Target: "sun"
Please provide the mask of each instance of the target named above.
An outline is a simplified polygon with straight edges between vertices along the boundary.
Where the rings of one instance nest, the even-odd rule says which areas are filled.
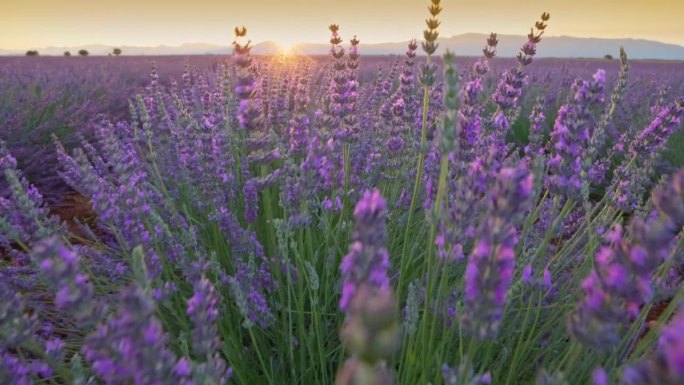
[[[280,54],[287,56],[292,56],[296,55],[297,48],[297,44],[292,42],[276,42],[277,45],[279,50]]]

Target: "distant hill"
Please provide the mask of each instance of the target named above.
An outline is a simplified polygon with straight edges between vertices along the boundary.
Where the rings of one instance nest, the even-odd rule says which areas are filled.
[[[630,58],[641,59],[684,60],[684,46],[640,39],[620,39],[561,37],[545,37],[539,45],[537,52],[538,57],[577,58],[601,58],[608,54],[618,57],[620,45],[624,47]],[[481,56],[487,35],[483,34],[469,33],[438,39],[441,51],[448,48],[461,56]],[[361,53],[371,55],[404,54],[408,42],[394,42],[392,43],[369,44],[360,46]],[[512,35],[499,35],[498,56],[505,57],[514,57],[522,45],[527,40],[526,36]],[[296,47],[298,51],[307,54],[326,54],[329,50],[329,44],[302,44]],[[258,51],[261,47],[257,44],[254,51]]]
[[[620,46],[624,46],[631,59],[684,60],[684,46],[640,39],[581,38],[565,36],[545,37],[538,47],[538,57],[576,58],[601,58],[608,54],[618,56]],[[154,56],[173,55],[224,55],[233,52],[230,44],[223,45],[200,43],[189,43],[178,46],[163,45],[150,47],[130,46],[117,46],[123,50],[123,55],[150,55]],[[439,39],[441,53],[447,47],[460,56],[479,56],[487,38],[486,34],[468,33]],[[381,55],[404,54],[408,41],[374,44],[366,44],[362,42],[359,48],[362,55]],[[87,49],[91,55],[107,55],[115,47],[104,45],[88,45],[71,47],[47,47],[38,49],[39,53],[46,56],[52,55],[61,56],[64,51],[69,51],[74,55],[81,49]],[[499,35],[498,56],[511,57],[516,55],[520,47],[526,40],[526,36],[512,35]],[[303,54],[324,55],[329,53],[329,44],[314,44],[304,43],[296,46],[295,51]],[[280,53],[280,47],[274,42],[268,41],[255,44],[253,52],[261,55],[276,54]],[[0,49],[0,55],[24,55],[25,51]]]

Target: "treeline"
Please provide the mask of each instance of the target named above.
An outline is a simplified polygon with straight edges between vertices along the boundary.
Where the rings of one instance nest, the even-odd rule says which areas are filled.
[[[119,56],[122,54],[122,50],[119,48],[114,48],[111,53],[108,54],[108,56]],[[29,50],[26,52],[26,56],[40,56],[40,55],[39,51],[35,50]],[[84,49],[82,49],[78,51],[78,55],[81,56],[89,56],[89,51]],[[68,57],[72,56],[71,52],[69,51],[65,51],[63,55],[66,57]]]

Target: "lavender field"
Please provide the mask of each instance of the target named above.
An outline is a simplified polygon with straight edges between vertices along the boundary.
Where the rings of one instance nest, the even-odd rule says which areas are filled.
[[[156,384],[517,385],[683,385],[684,376],[684,61],[631,61],[624,49],[616,60],[535,58],[554,20],[546,12],[539,17],[516,58],[497,58],[497,34],[482,42],[482,57],[462,57],[438,47],[441,1],[430,0],[423,39],[410,41],[403,56],[364,56],[363,43],[341,25],[329,25],[330,56],[253,56],[247,28],[236,27],[232,56],[156,57],[0,57],[0,384]]]

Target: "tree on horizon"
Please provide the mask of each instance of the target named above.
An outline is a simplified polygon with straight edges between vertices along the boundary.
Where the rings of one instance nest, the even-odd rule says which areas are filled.
[[[89,54],[88,50],[82,49],[78,51],[78,54],[81,56],[88,56]]]

